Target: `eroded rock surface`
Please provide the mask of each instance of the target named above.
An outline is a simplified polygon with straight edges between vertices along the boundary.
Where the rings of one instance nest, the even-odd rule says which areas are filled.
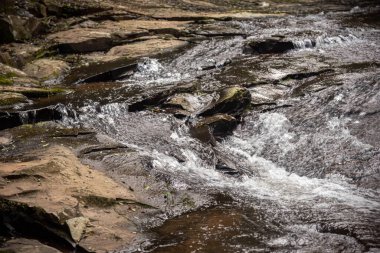
[[[52,146],[43,151],[37,151],[32,155],[40,158],[26,162],[15,162],[1,163],[1,177],[6,178],[9,182],[2,186],[1,197],[10,200],[14,200],[32,206],[38,207],[59,218],[62,222],[66,221],[69,225],[72,238],[82,246],[88,249],[95,249],[99,252],[118,248],[136,236],[124,227],[133,226],[127,218],[114,210],[113,205],[124,205],[118,203],[128,203],[121,201],[129,199],[133,206],[135,199],[133,192],[121,186],[103,174],[82,164],[69,149],[58,146]]]

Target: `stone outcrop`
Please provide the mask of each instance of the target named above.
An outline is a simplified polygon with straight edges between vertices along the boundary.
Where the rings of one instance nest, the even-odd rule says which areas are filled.
[[[51,235],[50,239],[58,240],[60,238],[66,241],[68,247],[76,248],[76,243],[88,251],[104,252],[117,249],[131,241],[137,235],[126,228],[134,226],[128,218],[134,212],[129,208],[138,209],[141,205],[135,206],[136,201],[133,192],[120,185],[100,172],[92,169],[88,166],[81,164],[70,149],[59,146],[53,146],[37,151],[31,151],[31,155],[39,158],[24,162],[14,162],[0,163],[0,176],[8,180],[7,184],[2,186],[0,201],[3,205],[0,212],[0,222],[5,222],[1,218],[8,217],[5,211],[18,208],[16,212],[22,216],[21,210],[34,210],[38,207],[41,211],[34,214],[27,230],[15,225],[16,220],[10,219],[11,225],[22,235],[35,229],[39,229],[44,237],[44,230]],[[31,233],[32,238],[38,239],[38,235]],[[21,204],[13,204],[15,200]],[[67,223],[67,228],[62,224]],[[34,212],[28,211],[31,215]]]

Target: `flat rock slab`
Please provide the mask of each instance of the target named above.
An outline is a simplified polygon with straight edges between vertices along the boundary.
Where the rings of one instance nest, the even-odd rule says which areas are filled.
[[[106,51],[116,44],[119,44],[128,39],[149,35],[151,33],[180,34],[185,29],[188,22],[172,21],[140,20],[127,20],[118,22],[106,21],[97,25],[96,27],[90,28],[76,28],[52,34],[47,37],[54,45],[53,47],[57,49],[61,53],[85,53],[99,51]]]
[[[188,42],[174,39],[168,39],[168,40],[157,38],[146,40],[136,42],[114,47],[109,50],[106,54],[98,53],[100,54],[94,53],[82,57],[91,62],[110,62],[117,61],[124,58],[129,60],[138,58],[142,57],[155,56],[155,55],[172,51],[188,45]]]
[[[127,218],[134,213],[126,208],[122,215],[115,211],[115,208],[121,209],[124,205],[119,203],[120,198],[122,203],[135,203],[135,198],[133,193],[106,176],[102,173],[82,164],[70,149],[60,146],[51,146],[42,142],[35,151],[31,151],[28,155],[37,158],[26,162],[16,162],[0,163],[0,177],[8,179],[8,183],[1,189],[1,197],[44,209],[48,213],[52,213],[63,222],[67,222],[71,228],[72,236],[82,247],[95,249],[99,252],[112,251],[130,242],[136,235],[126,228],[135,226]],[[77,216],[77,210],[80,210],[81,216]]]

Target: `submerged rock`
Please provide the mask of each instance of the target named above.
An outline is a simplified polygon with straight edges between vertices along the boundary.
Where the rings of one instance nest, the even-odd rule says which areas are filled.
[[[282,38],[272,37],[274,38],[270,38],[258,40],[248,41],[244,48],[244,53],[259,54],[278,54],[285,53],[296,48],[293,42],[289,40],[286,40]]]
[[[192,137],[196,138],[205,143],[209,143],[213,145],[216,145],[216,140],[220,140],[225,137],[231,134],[238,124],[238,121],[232,116],[225,114],[218,114],[213,116],[205,118],[196,123],[195,125],[190,128],[190,133]]]
[[[249,107],[251,100],[251,95],[249,91],[245,88],[237,86],[232,86],[234,87],[229,87],[221,91],[219,98],[214,102],[213,102],[205,109],[198,115],[203,116],[210,116],[219,113],[224,113],[229,114],[235,116],[239,116]]]

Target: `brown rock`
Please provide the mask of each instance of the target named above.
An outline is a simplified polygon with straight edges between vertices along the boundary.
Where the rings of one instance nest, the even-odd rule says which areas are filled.
[[[53,82],[55,81],[64,75],[69,69],[69,65],[65,62],[60,60],[46,59],[38,59],[26,65],[23,69],[24,72],[28,74],[28,75],[37,79],[41,81],[46,81]]]
[[[115,200],[122,199],[134,203],[135,197],[128,189],[120,185],[100,172],[92,169],[88,166],[82,164],[70,149],[59,146],[50,146],[46,143],[41,143],[36,146],[35,151],[30,151],[29,156],[37,158],[24,162],[14,162],[0,163],[0,176],[11,179],[1,190],[1,197],[41,208],[47,212],[53,214],[64,222],[68,220],[76,225],[75,239],[78,239],[85,224],[87,225],[85,235],[80,241],[80,245],[88,249],[92,248],[99,252],[113,251],[130,242],[137,235],[126,228],[134,226],[125,213],[120,215],[115,209],[124,205]],[[98,199],[112,199],[114,205],[88,205],[88,196],[99,196]],[[78,209],[82,218],[78,219]],[[92,221],[87,224],[87,219]]]
[[[185,26],[189,22],[169,21],[141,20],[126,20],[118,22],[106,21],[101,23],[95,28],[76,28],[61,32],[56,33],[48,36],[48,40],[55,44],[53,47],[58,49],[60,53],[82,53],[100,51],[107,51],[115,44],[120,44],[127,40],[134,39],[138,37],[149,35],[150,33],[157,34],[163,33],[168,34],[180,34],[186,28]]]
[[[176,40],[151,39],[149,40],[128,44],[120,46],[114,47],[107,53],[107,56],[127,56],[130,58],[134,58],[153,55],[185,46],[189,43],[184,41]]]
[[[18,103],[27,102],[27,97],[19,93],[9,92],[3,92],[5,93],[0,93],[0,106],[5,106],[14,104]]]

